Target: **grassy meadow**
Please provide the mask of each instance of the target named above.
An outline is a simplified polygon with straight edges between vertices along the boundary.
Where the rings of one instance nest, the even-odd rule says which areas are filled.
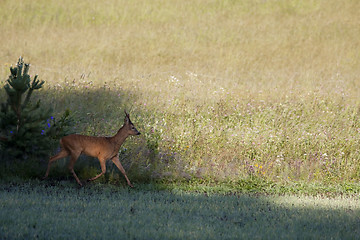
[[[121,173],[109,163],[106,175],[80,189],[67,169],[65,160],[59,160],[53,167],[47,180],[39,181],[46,171],[47,159],[0,159],[0,239],[297,239],[354,239],[359,236],[360,152],[360,1],[354,0],[212,0],[208,1],[152,0],[59,1],[2,0],[0,11],[0,85],[2,89],[9,74],[9,68],[21,56],[31,64],[30,73],[46,81],[44,88],[33,94],[34,100],[41,99],[41,105],[52,107],[57,119],[68,108],[71,112],[74,122],[73,132],[95,136],[112,136],[123,125],[124,109],[130,111],[132,121],[142,134],[129,138],[121,148],[120,159],[136,189],[128,189]],[[82,181],[101,173],[97,159],[81,157],[74,169]],[[6,101],[5,91],[0,89],[0,103]]]
[[[249,195],[217,195],[191,194],[180,191],[159,191],[154,186],[146,185],[139,186],[137,191],[106,185],[96,184],[88,188],[79,189],[67,181],[63,181],[54,185],[32,181],[28,184],[0,186],[0,239],[159,239],[357,239],[360,233],[359,221],[360,211],[359,199],[339,197],[328,199],[312,197]]]
[[[114,135],[123,122],[123,109],[130,111],[132,120],[143,135],[129,138],[121,150],[121,160],[132,179],[160,179],[214,182],[237,182],[243,179],[251,179],[278,184],[350,184],[353,192],[359,192],[360,169],[360,80],[360,29],[359,2],[355,0],[337,1],[314,0],[224,1],[179,1],[175,0],[135,1],[116,0],[96,1],[9,1],[5,0],[0,10],[0,57],[0,87],[4,86],[11,64],[15,64],[20,55],[32,65],[29,73],[38,75],[47,83],[35,97],[41,98],[42,104],[51,106],[59,116],[65,109],[70,109],[75,120],[74,132],[91,135]],[[95,160],[92,168],[80,163],[76,171],[84,178],[99,172],[99,167]],[[118,171],[110,171],[105,179],[124,180]],[[5,91],[0,91],[1,102],[5,101]],[[45,159],[40,159],[41,165],[45,171]]]

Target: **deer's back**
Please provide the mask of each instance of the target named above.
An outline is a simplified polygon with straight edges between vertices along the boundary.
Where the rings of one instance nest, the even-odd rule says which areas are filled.
[[[111,154],[113,150],[113,146],[112,146],[110,141],[105,137],[99,137],[89,136],[77,134],[74,134],[63,137],[60,142],[63,148],[67,150],[68,151],[72,152],[77,151],[75,152],[83,153],[89,156],[98,157],[100,154],[105,155]]]

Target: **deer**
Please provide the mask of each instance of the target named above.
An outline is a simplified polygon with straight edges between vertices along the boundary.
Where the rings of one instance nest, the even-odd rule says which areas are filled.
[[[117,167],[124,176],[129,186],[134,187],[128,178],[124,169],[119,160],[119,151],[121,146],[128,136],[141,134],[134,126],[130,119],[129,113],[125,112],[124,124],[113,137],[101,137],[73,134],[65,136],[60,139],[60,143],[61,149],[59,153],[51,157],[50,157],[44,179],[48,177],[51,165],[55,161],[65,157],[70,156],[68,168],[81,188],[83,186],[76,174],[74,170],[74,165],[78,158],[82,154],[92,157],[95,157],[99,160],[101,168],[101,173],[92,178],[88,179],[88,181],[93,181],[100,177],[106,173],[106,161],[110,159]]]

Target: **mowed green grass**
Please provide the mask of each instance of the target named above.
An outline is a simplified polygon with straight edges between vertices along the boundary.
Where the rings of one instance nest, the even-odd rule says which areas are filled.
[[[1,50],[0,77],[5,80],[9,72],[9,67],[21,55],[32,64],[30,71],[46,81],[45,87],[33,96],[42,100],[42,104],[53,108],[57,117],[66,109],[70,109],[75,119],[74,132],[91,135],[113,135],[123,123],[123,109],[128,109],[137,128],[143,133],[140,137],[129,139],[121,150],[123,162],[127,170],[134,173],[133,178],[144,176],[152,178],[189,179],[194,178],[221,181],[235,181],[253,177],[283,184],[296,182],[315,183],[358,183],[360,179],[360,87],[359,74],[360,30],[359,1],[340,1],[285,0],[279,1],[177,1],[121,1],[109,0],[105,2],[69,1],[4,1],[0,12]],[[2,90],[0,97],[5,101],[5,94]]]
[[[159,191],[154,185],[140,185],[135,189],[95,184],[79,189],[65,181],[55,184],[33,182],[0,186],[0,239],[7,239],[300,239],[356,239],[360,233],[360,200],[352,197],[339,197],[331,199],[317,197],[295,196],[235,195],[212,195],[189,193],[177,190],[167,191]]]

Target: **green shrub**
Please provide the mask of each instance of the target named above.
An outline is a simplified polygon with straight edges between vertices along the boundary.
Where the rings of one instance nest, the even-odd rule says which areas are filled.
[[[9,69],[11,73],[4,87],[7,95],[7,101],[1,104],[0,119],[0,138],[2,158],[19,158],[26,159],[35,156],[47,156],[54,146],[55,141],[69,132],[71,123],[70,113],[67,109],[58,122],[52,115],[52,108],[40,107],[40,99],[35,103],[30,102],[33,91],[41,89],[45,82],[39,80],[37,75],[31,80],[29,73],[30,64],[24,63],[23,59],[20,57],[16,66]]]

